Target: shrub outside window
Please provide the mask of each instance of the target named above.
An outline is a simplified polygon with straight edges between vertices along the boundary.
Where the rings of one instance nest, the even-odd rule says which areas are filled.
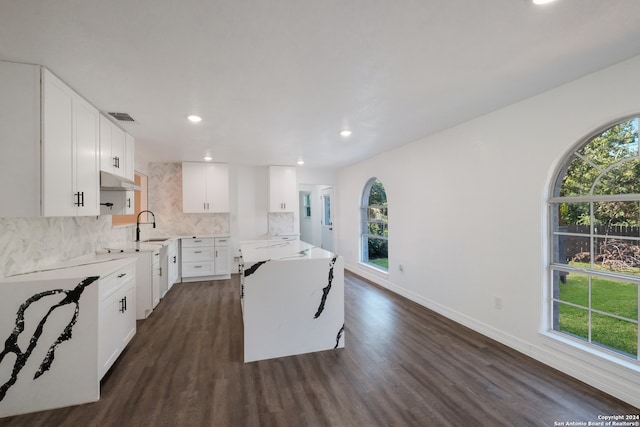
[[[640,281],[640,155],[638,147],[638,117],[620,122],[589,138],[573,152],[560,168],[549,203],[551,231],[551,281],[550,298],[551,310],[550,329],[568,335],[589,345],[608,350],[620,356],[638,361],[638,285]]]
[[[365,187],[362,198],[361,215],[362,224],[361,235],[361,261],[383,270],[388,271],[388,208],[385,188],[381,182],[376,178],[371,178]]]

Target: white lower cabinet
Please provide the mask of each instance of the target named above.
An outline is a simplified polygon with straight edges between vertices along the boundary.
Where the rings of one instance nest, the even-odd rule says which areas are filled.
[[[161,296],[160,286],[161,280],[162,272],[160,264],[160,249],[153,252],[152,267],[152,284],[151,305],[151,309],[148,314],[157,306],[160,300]]]
[[[135,291],[136,295],[135,302],[135,307],[136,319],[140,320],[145,319],[149,316],[160,301],[160,275],[159,248],[154,250],[141,250],[138,252],[116,252],[104,253],[97,255],[101,258],[109,258],[113,259],[126,258],[136,258],[136,270]]]
[[[99,281],[99,319],[98,366],[99,379],[103,377],[136,333],[135,298],[135,263],[131,263]]]
[[[181,239],[181,259],[182,281],[185,282],[203,280],[225,279],[230,277],[230,250],[228,237],[193,238]]]
[[[180,275],[180,266],[178,258],[179,256],[179,241],[174,239],[168,246],[167,271],[167,291],[170,290],[173,285],[174,284],[179,281]]]
[[[226,238],[215,238],[214,270],[216,275],[230,275],[231,271],[231,248],[229,244],[230,239],[225,237]]]

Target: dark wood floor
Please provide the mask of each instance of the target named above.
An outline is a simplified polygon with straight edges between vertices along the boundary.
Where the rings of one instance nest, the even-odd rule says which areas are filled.
[[[553,426],[556,421],[597,421],[598,415],[637,414],[639,410],[564,375],[401,297],[347,274],[345,279],[346,349],[243,364],[242,324],[236,276],[228,281],[177,284],[163,300],[150,318],[138,323],[138,334],[102,383],[102,399],[97,403],[1,419],[0,426],[102,426],[190,426],[529,426]]]

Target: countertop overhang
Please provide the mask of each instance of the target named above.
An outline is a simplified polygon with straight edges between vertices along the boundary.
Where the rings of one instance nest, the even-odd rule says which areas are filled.
[[[255,241],[245,241],[240,243],[240,248],[244,263],[254,263],[266,261],[287,261],[317,259],[330,259],[336,257],[333,253],[300,240],[289,240],[285,241],[279,240],[259,240]]]

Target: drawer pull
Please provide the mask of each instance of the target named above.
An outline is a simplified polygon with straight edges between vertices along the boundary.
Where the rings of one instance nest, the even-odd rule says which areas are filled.
[[[202,266],[200,265],[196,265],[198,266],[194,266],[194,268],[202,268]]]
[[[194,251],[194,253],[198,254],[202,253],[202,251]]]
[[[117,277],[117,278],[121,278],[125,276],[126,276],[127,273],[121,273],[123,274],[119,274]]]

